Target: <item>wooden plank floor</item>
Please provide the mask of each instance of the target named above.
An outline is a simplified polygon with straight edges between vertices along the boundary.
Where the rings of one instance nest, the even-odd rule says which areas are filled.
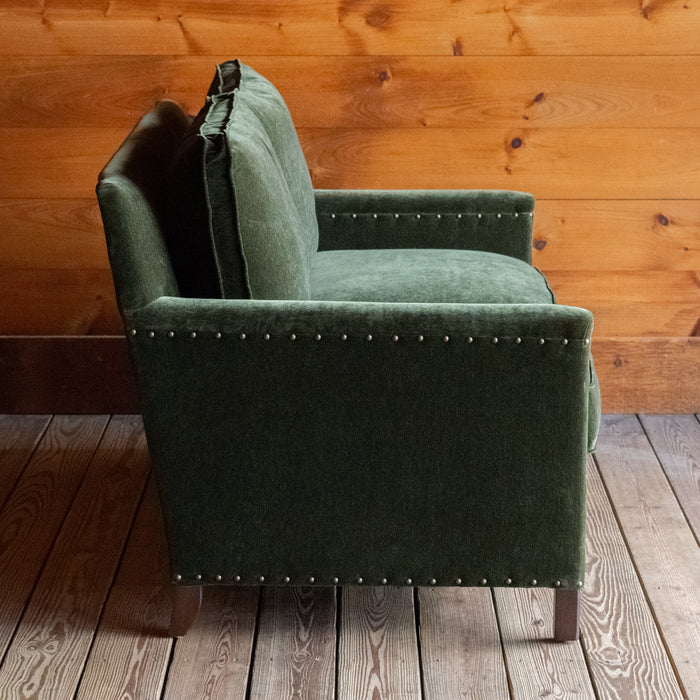
[[[0,416],[0,698],[195,700],[201,698],[382,700],[391,698],[431,700],[548,698],[659,699],[700,699],[700,420],[699,416],[605,416],[597,453],[588,460],[587,576],[583,597],[581,641],[561,645],[552,642],[553,598],[551,590],[370,588],[206,588],[202,610],[188,636],[175,641],[165,635],[170,611],[162,523],[140,419],[134,416]]]

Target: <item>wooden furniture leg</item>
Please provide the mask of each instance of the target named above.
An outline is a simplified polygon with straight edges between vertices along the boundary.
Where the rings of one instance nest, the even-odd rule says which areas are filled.
[[[173,592],[173,607],[169,630],[169,636],[174,637],[181,637],[185,635],[191,626],[200,608],[202,599],[202,586],[187,586],[175,585]]]
[[[555,590],[555,597],[554,630],[554,638],[556,642],[574,641],[578,640],[579,632],[580,590]]]

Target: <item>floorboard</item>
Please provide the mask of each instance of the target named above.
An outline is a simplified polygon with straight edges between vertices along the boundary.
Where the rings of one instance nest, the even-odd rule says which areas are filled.
[[[26,698],[185,700],[307,698],[311,700],[465,699],[512,700],[541,697],[616,700],[678,700],[700,697],[700,551],[698,547],[700,489],[700,419],[690,416],[606,416],[596,456],[588,458],[587,573],[582,599],[581,638],[578,643],[553,643],[553,594],[547,589],[328,587],[205,588],[203,606],[189,634],[175,641],[167,636],[171,599],[163,524],[140,419],[133,416],[0,416],[0,656],[0,700],[22,700]]]
[[[637,418],[633,416],[606,416],[603,421],[596,459],[607,490],[612,500],[619,523],[665,643],[669,649],[683,690],[688,698],[700,697],[700,558],[697,542],[652,447]]]
[[[250,696],[252,700],[263,700],[267,698],[278,698],[282,700],[311,697],[333,697],[335,689],[336,611],[336,589],[332,587],[310,587],[267,587],[263,588],[256,658]]]
[[[254,588],[205,589],[202,607],[193,626],[186,636],[176,640],[174,653],[166,687],[165,700],[173,700],[205,698],[209,700],[245,700],[247,691],[254,643],[258,610],[259,590]]]
[[[2,468],[0,472],[0,504],[3,504],[40,440],[50,420],[50,416],[27,416],[1,415],[0,420],[0,464]]]
[[[144,486],[148,460],[139,418],[112,418],[52,549],[3,663],[2,697],[17,699],[44,698],[51,700],[73,696],[79,683],[97,624],[121,554],[125,538]]]
[[[664,416],[642,415],[640,418],[643,426],[683,511],[695,535],[696,540],[700,540],[700,422],[692,415]]]
[[[487,588],[441,588],[418,588],[419,614],[419,632],[425,700],[506,700],[510,698],[499,631],[491,593]]]
[[[580,642],[558,643],[553,642],[554,616],[554,595],[552,589],[516,589],[498,588],[494,590],[506,664],[514,700],[545,697],[582,700],[596,700]]]
[[[589,457],[587,468],[587,552],[586,581],[582,599],[581,629],[582,641],[591,675],[600,697],[610,700],[633,700],[644,697],[662,700],[681,700],[683,696],[645,596],[593,458]]]

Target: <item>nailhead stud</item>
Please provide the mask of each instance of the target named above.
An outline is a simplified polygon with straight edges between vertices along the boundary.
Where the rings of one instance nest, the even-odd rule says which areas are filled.
[[[416,214],[416,219],[420,219],[421,217],[421,215],[420,214]]]
[[[364,580],[363,579],[362,577],[358,577],[356,580],[358,584],[362,584]]]
[[[561,581],[558,580],[554,582],[554,588],[555,586],[557,588],[561,586]]]
[[[151,338],[152,338],[156,335],[155,334],[153,331],[149,331],[148,333],[148,337]]]
[[[444,335],[446,336],[443,336],[443,342],[447,343],[448,341],[449,343],[450,337],[448,335]]]
[[[583,582],[582,581],[578,581],[577,583],[577,587],[580,588],[584,587],[583,586]]]
[[[340,336],[341,341],[347,341],[348,337],[348,335],[344,333]]]
[[[295,341],[297,337],[296,334],[292,333],[291,333],[289,337],[291,341]]]
[[[467,342],[470,344],[472,344],[474,342],[474,338],[470,336],[467,338]]]
[[[333,212],[330,216],[331,219],[335,219],[336,218],[336,214],[334,213]]]
[[[241,578],[239,575],[235,575],[237,576],[234,576],[234,581],[236,582],[240,582]]]
[[[265,333],[263,337],[265,341],[269,341],[271,337],[269,333]]]
[[[480,581],[480,584],[483,586],[487,585],[488,582],[486,578],[482,578]]]
[[[457,585],[461,585],[462,584],[462,580],[461,578],[457,578],[455,581],[456,586]]]
[[[167,335],[169,338],[173,338],[175,335],[174,331],[169,331],[167,334]]]
[[[190,333],[190,338],[194,338],[193,339],[197,337],[197,333],[193,331],[193,332]]]
[[[261,583],[263,583],[265,581],[265,577],[261,575],[261,576],[258,577],[258,581]]]
[[[370,334],[369,333],[366,337],[367,342],[368,341],[372,341],[373,340],[373,336]]]
[[[215,579],[217,582],[221,582],[222,580],[222,576],[220,575],[216,575]]]
[[[588,345],[589,345],[591,341],[589,340],[591,339],[587,338],[585,340],[585,344]]]
[[[498,219],[502,218],[502,214],[500,213],[498,213],[497,216],[497,218],[500,218]]]
[[[437,582],[435,578],[433,578],[429,580],[430,585],[436,585]]]
[[[222,333],[220,332],[216,332],[215,334],[215,338],[217,339],[221,339],[222,337]]]
[[[314,584],[315,582],[315,577],[311,576],[312,577],[309,577],[308,581],[310,584]]]
[[[536,579],[533,579],[531,582],[531,586],[536,586],[537,584],[538,583]]]
[[[381,580],[381,584],[384,585],[385,585],[389,582],[388,581],[386,578],[382,578]]]
[[[130,332],[130,333],[132,336],[136,336],[137,332],[137,330],[136,329],[132,329]]]
[[[411,578],[407,578],[406,580],[406,584],[409,585],[413,584],[412,583],[412,579]]]
[[[399,341],[399,337],[398,335],[394,335],[393,334],[392,339],[394,342],[398,342]]]
[[[518,218],[519,217],[519,213],[517,212],[515,212],[514,215],[515,218]]]
[[[245,333],[241,333],[239,336],[239,337],[241,340],[245,340],[246,339],[246,335]]]
[[[357,214],[355,213],[353,213],[352,216],[353,219],[357,219]]]
[[[339,578],[337,577],[333,577],[332,579],[332,583],[334,584],[338,584],[339,582]]]
[[[418,335],[417,338],[418,342],[423,342],[424,340],[424,336],[422,335]]]
[[[568,345],[568,338],[567,340],[566,338],[562,340],[562,344],[564,345]]]
[[[507,585],[511,585],[512,583],[512,579],[510,578],[506,578],[505,580],[505,584]]]
[[[494,344],[498,344],[499,340],[499,338],[497,337],[493,337],[491,342]]]
[[[441,214],[437,213],[439,214],[436,214],[436,219],[441,219]]]
[[[318,341],[320,341],[322,339],[322,335],[320,334],[316,334],[315,336],[315,340]]]
[[[195,580],[200,581],[202,580],[202,578],[201,574],[197,574],[195,577]]]
[[[178,575],[175,576],[175,581],[180,582],[182,580],[182,576],[178,574]]]
[[[372,216],[373,219],[377,219],[378,218],[378,214],[374,213]]]
[[[395,219],[398,219],[400,215],[397,213],[395,213],[394,216]]]
[[[287,584],[290,583],[290,579],[291,580],[289,576],[285,576],[283,579],[283,582]]]
[[[539,345],[544,345],[546,341],[545,340],[544,338],[540,338],[538,341]]]
[[[457,214],[456,217],[457,219],[461,219],[462,218],[462,214]]]
[[[516,343],[514,344],[521,344],[522,342],[522,338],[518,337],[516,337],[514,342]]]
[[[478,213],[477,216],[478,219],[481,219],[482,218],[482,214],[480,213]]]

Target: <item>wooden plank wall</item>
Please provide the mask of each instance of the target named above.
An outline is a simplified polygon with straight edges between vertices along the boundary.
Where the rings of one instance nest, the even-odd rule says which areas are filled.
[[[504,4],[493,0],[338,0],[260,0],[231,3],[220,0],[6,0],[0,3],[0,184],[0,335],[108,335],[121,332],[94,193],[97,173],[140,115],[165,96],[196,113],[218,61],[239,56],[278,85],[292,112],[316,187],[365,188],[499,188],[527,190],[537,197],[534,261],[549,277],[560,302],[588,307],[595,313],[601,375],[613,377],[615,396],[625,396],[625,379],[619,371],[640,336],[665,341],[700,334],[700,44],[699,0],[513,0]],[[692,341],[674,361],[700,363],[700,345]],[[640,410],[638,405],[615,405],[615,410]],[[664,387],[664,400],[678,390]],[[617,338],[613,353],[605,339]],[[651,361],[641,372],[653,373]]]

